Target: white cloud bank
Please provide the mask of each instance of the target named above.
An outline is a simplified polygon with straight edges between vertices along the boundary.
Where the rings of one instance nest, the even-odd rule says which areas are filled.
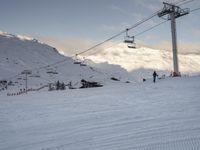
[[[149,49],[151,48],[146,48],[142,47],[137,49],[128,49],[125,44],[121,44],[116,47],[113,47],[109,49],[103,51],[97,55],[95,55],[89,56],[89,58],[98,63],[104,62],[108,61],[110,64],[119,64],[129,72],[142,68],[157,70],[164,70],[171,71],[173,67],[172,64],[172,53],[168,51]],[[194,54],[186,54],[188,55],[179,54],[180,66],[180,70],[185,73],[192,72],[200,72],[200,55]]]

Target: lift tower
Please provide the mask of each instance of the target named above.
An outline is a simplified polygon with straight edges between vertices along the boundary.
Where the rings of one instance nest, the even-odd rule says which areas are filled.
[[[178,18],[185,15],[189,14],[190,10],[188,8],[184,9],[181,9],[180,7],[173,4],[168,3],[164,2],[163,1],[164,6],[162,10],[158,14],[159,17],[163,17],[163,16],[167,15],[167,19],[170,20],[171,20],[171,26],[172,40],[173,56],[173,65],[174,69],[173,72],[173,76],[179,76],[181,75],[179,71],[178,59],[177,50],[177,43],[176,26],[176,18]]]
[[[30,70],[24,70],[24,72],[23,70],[21,74],[25,74],[25,91],[27,95],[28,85],[28,80],[27,76],[32,73],[31,72]]]

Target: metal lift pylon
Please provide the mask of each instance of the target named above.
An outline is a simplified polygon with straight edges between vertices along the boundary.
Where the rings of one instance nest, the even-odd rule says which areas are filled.
[[[177,41],[176,24],[176,18],[178,18],[185,15],[189,14],[190,10],[188,8],[184,9],[181,9],[180,7],[173,4],[168,3],[164,2],[163,1],[164,6],[162,10],[158,14],[159,17],[163,17],[163,16],[167,15],[167,19],[170,20],[171,20],[171,25],[172,41],[173,57],[173,66],[174,68],[172,76],[176,77],[177,76],[181,76],[181,73],[179,71],[178,56],[177,47]]]

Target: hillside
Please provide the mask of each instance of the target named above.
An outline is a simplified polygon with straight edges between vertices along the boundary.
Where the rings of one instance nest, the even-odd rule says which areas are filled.
[[[126,71],[118,66],[114,65],[110,65],[111,71],[103,71],[102,69],[98,69],[87,65],[83,66],[79,64],[74,64],[75,60],[69,57],[66,57],[58,53],[57,49],[40,42],[35,39],[30,38],[22,36],[17,36],[12,34],[0,32],[0,80],[5,80],[12,81],[17,89],[24,88],[25,79],[25,75],[20,73],[24,70],[30,70],[33,72],[28,77],[29,87],[32,88],[40,87],[49,83],[53,83],[59,80],[68,84],[70,81],[75,85],[79,86],[81,79],[103,82],[113,76],[124,78],[124,80],[128,79],[129,75]],[[57,62],[63,62],[61,63],[55,63]]]

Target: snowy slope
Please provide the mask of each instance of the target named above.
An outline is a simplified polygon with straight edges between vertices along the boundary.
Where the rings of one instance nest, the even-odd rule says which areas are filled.
[[[105,72],[101,70],[93,68],[89,66],[82,66],[75,64],[73,59],[69,57],[66,57],[58,53],[56,49],[43,43],[41,43],[35,39],[30,38],[22,36],[18,36],[7,33],[0,32],[0,80],[6,80],[14,82],[18,89],[20,88],[24,88],[24,75],[19,75],[15,77],[15,75],[20,74],[24,70],[31,70],[32,74],[28,76],[29,80],[29,87],[39,87],[44,85],[48,83],[52,83],[58,80],[67,83],[71,81],[75,84],[82,79],[99,81],[104,82],[104,80],[109,79],[113,75],[127,77],[128,79],[128,72],[123,69],[119,67],[113,72]],[[63,61],[61,60],[66,60],[61,63],[53,65],[47,66],[53,63]],[[117,67],[113,65],[111,68]],[[42,66],[46,66],[45,68]]]
[[[181,78],[168,78],[164,80],[160,80],[155,84],[150,81],[142,83],[129,84],[121,83],[113,83],[100,88],[87,89],[67,90],[63,92],[50,92],[30,93],[27,95],[12,97],[2,96],[0,100],[0,150],[200,150],[200,103],[199,99],[200,95],[200,77],[191,77],[185,78]]]
[[[157,50],[149,48],[143,47],[135,49],[133,49],[127,48],[127,44],[120,43],[118,44],[113,46],[98,53],[94,55],[89,56],[88,58],[97,63],[107,62],[110,64],[114,64],[119,65],[123,68],[132,73],[132,75],[147,77],[148,76],[152,76],[152,70],[157,70],[157,71],[169,74],[173,69],[172,53],[171,51],[161,50]],[[200,74],[200,55],[198,54],[183,54],[179,53],[179,62],[180,72],[183,74],[188,74],[192,75],[196,74]]]

